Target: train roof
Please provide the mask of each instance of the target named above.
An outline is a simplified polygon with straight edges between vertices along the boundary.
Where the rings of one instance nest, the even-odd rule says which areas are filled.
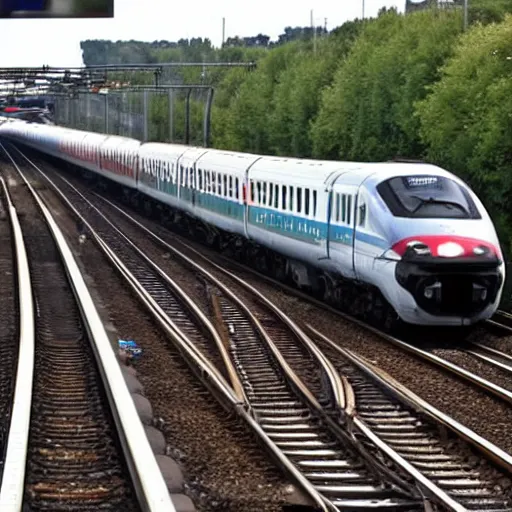
[[[370,164],[373,170],[373,171],[366,181],[368,185],[372,184],[375,186],[384,181],[393,177],[427,175],[434,175],[451,179],[460,183],[464,183],[456,175],[435,165],[427,163],[405,162],[386,162],[382,163],[374,163]]]
[[[105,139],[102,143],[101,147],[107,149],[114,149],[119,146],[122,146],[123,149],[130,147],[134,149],[141,147],[141,143],[139,140],[132,138],[116,135],[104,135]]]

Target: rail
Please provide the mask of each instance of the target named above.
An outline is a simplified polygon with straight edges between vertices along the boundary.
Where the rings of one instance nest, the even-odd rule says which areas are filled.
[[[15,390],[5,458],[3,466],[3,475],[0,490],[0,510],[7,512],[17,512],[21,510],[23,499],[23,489],[25,478],[25,464],[27,452],[32,400],[32,386],[34,374],[35,328],[32,288],[27,255],[21,229],[16,210],[12,202],[4,179],[0,178],[7,206],[8,214],[14,237],[19,295],[20,326],[19,351]]]

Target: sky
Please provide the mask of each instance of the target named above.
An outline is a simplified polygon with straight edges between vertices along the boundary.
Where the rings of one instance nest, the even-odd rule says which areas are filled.
[[[182,38],[202,37],[210,39],[214,46],[220,46],[222,39],[222,17],[226,19],[226,38],[236,36],[252,36],[262,33],[276,39],[286,26],[310,26],[310,12],[312,8],[316,26],[323,26],[326,17],[328,30],[340,25],[345,22],[362,16],[363,0],[250,0],[246,3],[241,0],[191,0],[180,2],[169,0],[115,0],[114,19],[0,19],[0,67],[27,67],[44,65],[70,67],[83,65],[79,42],[86,39],[135,40],[147,41],[162,40],[176,41]],[[405,0],[364,0],[366,17],[375,16],[381,7],[397,7],[400,12],[404,10]]]

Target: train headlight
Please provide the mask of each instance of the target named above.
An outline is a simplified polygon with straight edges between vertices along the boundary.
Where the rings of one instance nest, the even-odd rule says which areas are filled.
[[[428,257],[433,256],[429,240],[422,240],[426,237],[413,237],[399,241],[394,244],[384,255],[384,257],[389,257],[388,254],[396,254],[397,257],[389,259],[400,259],[403,257]]]
[[[431,251],[429,247],[424,243],[420,241],[415,240],[408,243],[407,246],[406,253],[413,254],[417,256],[429,256],[431,255]]]

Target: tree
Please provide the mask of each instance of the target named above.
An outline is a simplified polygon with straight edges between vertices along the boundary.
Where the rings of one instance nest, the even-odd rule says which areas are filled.
[[[442,69],[442,79],[430,88],[431,95],[416,105],[417,117],[420,121],[422,139],[428,147],[428,158],[437,162],[469,181],[491,212],[502,235],[510,237],[512,231],[509,226],[512,219],[510,204],[512,197],[512,175],[511,171],[512,153],[512,55],[512,16],[507,15],[503,23],[476,27],[464,34],[452,57]]]
[[[311,127],[314,156],[321,158],[344,159],[364,161],[386,160],[397,156],[420,157],[423,149],[418,133],[419,121],[414,116],[414,102],[425,97],[427,92],[425,87],[438,79],[438,68],[451,53],[456,39],[462,29],[461,12],[436,10],[418,12],[405,16],[392,12],[383,13],[379,18],[366,24],[364,29],[347,58],[336,73],[333,85],[325,90],[322,96],[320,113]]]
[[[256,70],[247,74],[229,105],[229,109],[221,119],[214,121],[216,133],[214,139],[216,145],[233,150],[266,153],[270,150],[268,126],[271,111],[270,107],[274,90],[282,73],[286,69],[294,55],[300,51],[303,43],[295,42],[274,49],[266,54],[259,62]],[[216,115],[220,114],[217,109]]]
[[[273,152],[283,155],[293,155],[299,157],[310,157],[312,153],[312,146],[309,134],[309,124],[317,116],[321,97],[319,92],[331,83],[336,70],[350,49],[360,31],[362,23],[359,21],[346,23],[334,31],[329,37],[325,37],[318,41],[317,54],[313,53],[311,43],[302,51],[293,56],[289,66],[281,75],[274,92],[272,103],[272,113],[269,120],[269,142]]]

